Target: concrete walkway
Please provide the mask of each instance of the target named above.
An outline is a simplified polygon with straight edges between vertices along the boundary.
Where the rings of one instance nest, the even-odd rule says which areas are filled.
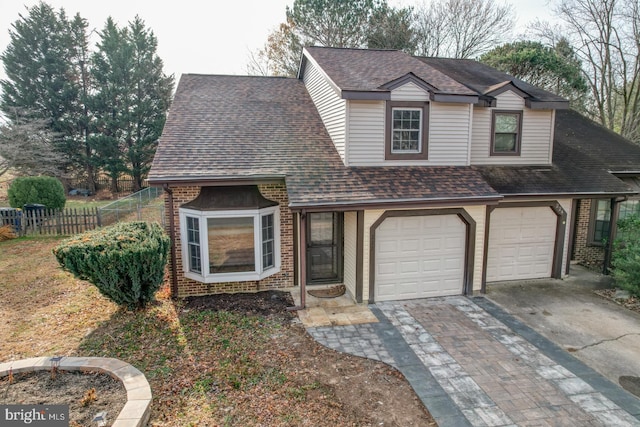
[[[640,401],[616,385],[610,382],[484,298],[468,298],[460,296],[407,301],[378,303],[369,307],[378,319],[378,323],[308,327],[309,333],[322,344],[340,351],[385,362],[399,369],[404,375],[440,426],[640,426]]]

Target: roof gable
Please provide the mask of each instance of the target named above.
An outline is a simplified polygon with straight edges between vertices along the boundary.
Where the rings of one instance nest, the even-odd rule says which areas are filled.
[[[532,109],[569,109],[569,101],[552,93],[527,83],[472,59],[462,59],[419,57],[417,59],[448,75],[475,92],[479,97],[479,106],[495,107],[495,96],[507,89],[519,94],[525,99],[525,105]]]
[[[398,86],[411,81],[429,91],[432,100],[446,99],[450,102],[476,102],[477,94],[462,84],[443,73],[403,52],[395,50],[376,50],[312,47],[306,47],[303,53],[303,58],[299,76],[303,76],[307,61],[312,61],[316,63],[340,92],[343,99],[389,99],[389,91]]]

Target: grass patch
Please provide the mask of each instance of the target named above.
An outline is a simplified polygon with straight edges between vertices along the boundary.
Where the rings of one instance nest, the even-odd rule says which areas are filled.
[[[120,309],[101,295],[93,285],[76,279],[59,268],[51,251],[61,240],[57,237],[27,237],[0,243],[0,318],[3,324],[0,330],[0,361],[47,355],[114,357],[126,361],[141,370],[149,381],[153,395],[150,425],[165,426],[299,426],[432,425],[406,383],[396,378],[388,367],[371,361],[339,354],[324,348],[310,339],[301,326],[291,323],[287,313],[248,314],[247,308],[255,308],[260,304],[254,299],[233,311],[204,304],[199,307],[169,299],[166,287],[157,294],[157,301],[144,310],[130,311]],[[377,395],[382,390],[388,398]]]

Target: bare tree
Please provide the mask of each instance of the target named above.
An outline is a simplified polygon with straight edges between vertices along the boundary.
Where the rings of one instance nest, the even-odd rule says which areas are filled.
[[[61,168],[65,161],[64,155],[56,151],[54,143],[55,136],[49,129],[49,125],[46,120],[38,118],[23,118],[16,114],[11,122],[0,125],[0,176],[11,170],[18,175],[46,175],[59,177],[63,173]]]
[[[515,17],[514,8],[509,4],[500,5],[494,0],[441,0],[423,4],[416,10],[415,23],[418,35],[418,54],[424,56],[441,56],[457,58],[471,58],[476,57],[496,46],[510,40]]]
[[[569,40],[582,64],[583,70],[589,86],[592,105],[590,112],[600,123],[628,138],[640,142],[640,7],[637,0],[559,0],[555,12],[563,25],[552,27],[544,22],[533,25],[539,37],[551,43],[562,35]]]
[[[291,19],[288,19],[287,23],[280,24],[279,27],[271,32],[263,48],[249,54],[249,61],[247,67],[247,72],[252,75],[275,76],[284,76],[295,77],[297,72],[302,52],[303,44],[300,37],[295,30],[295,25]]]

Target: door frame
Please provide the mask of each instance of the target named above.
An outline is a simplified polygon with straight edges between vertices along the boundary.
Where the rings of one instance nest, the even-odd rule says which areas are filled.
[[[311,268],[310,249],[312,248],[311,229],[313,222],[310,217],[316,213],[328,213],[326,212],[307,212],[306,231],[306,244],[304,256],[306,257],[306,276],[307,284],[314,285],[336,283],[342,283],[344,275],[344,212],[330,212],[333,217],[333,222],[334,242],[329,245],[322,245],[314,247],[335,246],[336,266],[336,276],[329,278],[313,279]]]

